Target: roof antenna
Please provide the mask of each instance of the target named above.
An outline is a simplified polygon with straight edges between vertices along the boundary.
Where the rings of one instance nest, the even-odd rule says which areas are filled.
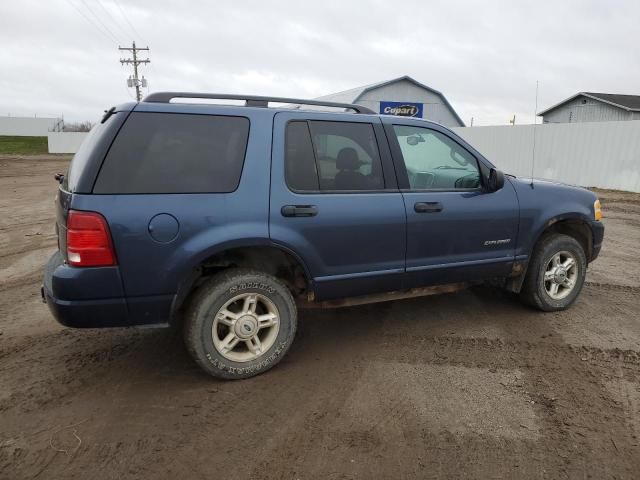
[[[531,181],[530,185],[533,189],[534,176],[535,154],[536,140],[537,120],[538,100],[539,82],[540,81],[536,80],[536,84],[535,107],[534,118],[533,135],[532,156],[531,177]]]

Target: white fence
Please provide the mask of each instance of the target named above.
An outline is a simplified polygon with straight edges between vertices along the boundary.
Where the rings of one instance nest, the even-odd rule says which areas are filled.
[[[482,153],[501,170],[520,176],[530,177],[532,161],[534,129],[535,127],[535,177],[557,180],[568,183],[588,187],[595,187],[640,192],[640,121],[613,121],[565,124],[552,124],[455,128],[454,131]]]
[[[51,131],[61,126],[62,119],[58,118],[23,117],[0,116],[0,135],[13,136],[46,136]]]
[[[76,153],[88,133],[86,132],[48,132],[47,136],[48,138],[48,149],[49,153]]]

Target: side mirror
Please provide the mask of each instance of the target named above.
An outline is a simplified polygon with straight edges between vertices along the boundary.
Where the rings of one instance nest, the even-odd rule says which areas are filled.
[[[491,168],[488,179],[487,186],[487,190],[490,192],[494,192],[500,190],[504,185],[504,175],[501,171],[494,168]]]

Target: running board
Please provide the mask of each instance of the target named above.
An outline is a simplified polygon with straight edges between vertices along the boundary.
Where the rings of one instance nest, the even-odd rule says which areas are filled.
[[[384,302],[433,295],[449,293],[454,293],[469,287],[472,284],[466,283],[456,283],[417,288],[403,291],[396,291],[339,299],[320,301],[309,301],[299,300],[297,303],[298,308],[304,309],[317,308],[337,308]]]

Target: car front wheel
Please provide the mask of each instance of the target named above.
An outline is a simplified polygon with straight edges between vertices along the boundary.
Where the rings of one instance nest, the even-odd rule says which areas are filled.
[[[587,265],[585,253],[580,243],[573,237],[562,234],[552,234],[542,238],[535,250],[529,265],[521,293],[522,299],[527,303],[544,311],[554,311],[566,309],[575,301],[583,286],[585,278]]]

